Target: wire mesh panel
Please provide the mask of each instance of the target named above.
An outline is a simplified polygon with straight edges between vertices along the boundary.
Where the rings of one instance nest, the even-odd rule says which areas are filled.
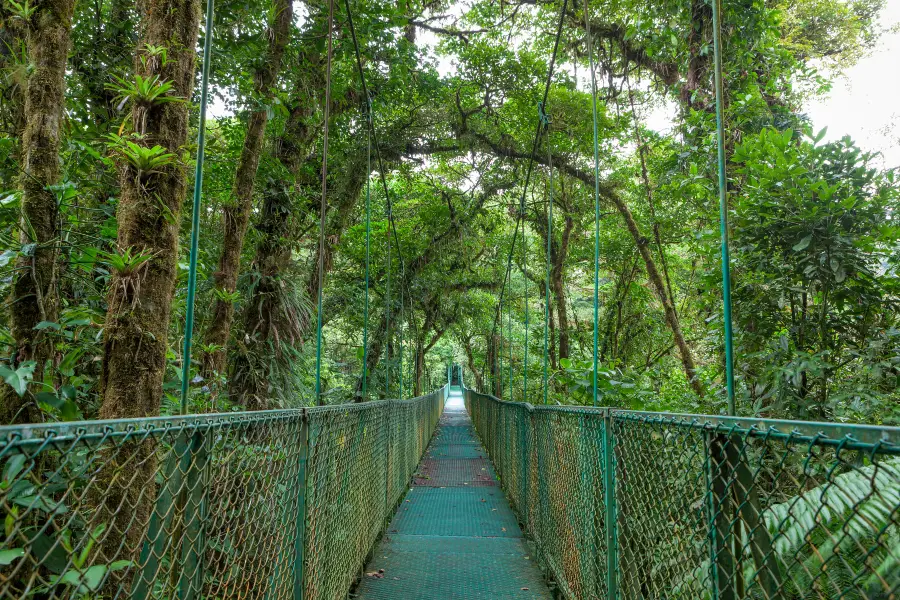
[[[640,593],[647,597],[690,598],[712,595],[721,598],[894,600],[900,593],[900,430],[887,428],[635,413],[613,411],[613,435],[615,446],[621,596]]]
[[[564,407],[531,407],[467,391],[466,403],[506,491],[537,546],[540,559],[566,598],[832,600],[894,600],[900,597],[900,428],[761,420]]]
[[[343,599],[395,505],[388,493],[401,494],[436,425],[446,397],[446,388],[419,399],[294,410],[64,424],[0,427],[0,508],[5,529],[0,551],[0,599],[111,598]],[[389,475],[402,483],[396,492]]]

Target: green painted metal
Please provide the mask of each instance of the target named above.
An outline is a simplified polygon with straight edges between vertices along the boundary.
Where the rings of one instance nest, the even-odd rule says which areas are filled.
[[[446,599],[496,600],[516,598],[550,600],[552,596],[525,540],[515,515],[498,484],[495,474],[483,458],[450,457],[456,448],[463,447],[484,455],[484,449],[475,436],[471,421],[462,409],[461,389],[454,387],[439,426],[410,489],[363,572],[384,576],[364,576],[354,597],[364,600],[423,600]],[[463,369],[455,364],[452,369]]]
[[[0,578],[0,600],[31,597],[29,590],[41,589],[48,598],[93,597],[180,600],[218,599],[319,600],[344,598],[414,473],[440,418],[448,387],[416,399],[357,403],[305,409],[92,422],[0,427],[0,469],[5,483],[0,488],[0,510],[4,512],[5,536],[0,542],[0,558],[13,557]],[[71,572],[62,583],[57,581],[64,572]]]
[[[592,389],[593,405],[596,406],[597,402],[599,355],[599,243],[600,221],[599,178],[599,160],[597,90],[596,75],[594,62],[588,2],[585,0],[584,6],[587,52],[589,59],[591,86],[591,101],[592,109],[594,170],[594,205],[595,211],[594,256],[593,331],[593,346]]]
[[[553,206],[554,202],[553,191],[553,176],[552,147],[549,133],[550,119],[544,110],[542,105],[539,105],[540,113],[546,129],[545,133],[547,140],[547,163],[549,181],[548,185],[547,206],[547,228],[546,263],[545,285],[544,316],[543,365],[543,403],[548,404],[548,395],[549,329],[550,307],[550,281],[552,265],[551,253],[553,234]]]
[[[327,207],[327,178],[331,97],[333,41],[334,0],[328,0],[328,10],[326,44],[327,49],[323,133],[323,154],[321,172],[321,186],[318,255],[317,318],[315,389],[315,404],[320,405],[324,404],[321,385],[322,349],[324,264],[326,219]]]
[[[208,521],[207,508],[207,497],[209,481],[209,447],[205,442],[204,432],[196,431],[191,435],[190,465],[185,478],[185,487],[182,493],[185,499],[182,510],[183,528],[181,554],[181,572],[179,576],[178,595],[179,600],[193,600],[202,596],[203,576],[203,559],[206,549],[206,538],[205,525]]]
[[[307,476],[307,469],[309,445],[309,426],[307,417],[304,413],[298,438],[299,446],[297,459],[298,469],[297,476],[294,556],[293,575],[293,599],[298,600],[304,600],[305,535],[307,522],[307,508],[306,504],[308,483]]]
[[[365,287],[363,341],[362,379],[362,400],[368,399],[368,331],[369,309],[370,279],[370,266],[371,210],[371,174],[372,170],[371,163],[372,146],[371,135],[373,123],[371,98],[367,98],[367,171],[365,201]]]
[[[390,398],[390,365],[391,357],[390,353],[391,345],[391,279],[392,255],[391,232],[388,230],[387,241],[387,262],[385,306],[385,325],[386,329],[385,334],[385,398]],[[389,200],[386,205],[386,217],[390,224],[392,217]]]
[[[658,598],[692,600],[697,598],[789,600],[820,598],[882,600],[900,592],[897,543],[900,538],[900,428],[639,412],[609,408],[570,406],[529,406],[466,390],[466,405],[512,505],[534,541],[539,562],[554,580],[563,598]]]
[[[605,512],[604,519],[606,539],[606,588],[608,600],[618,600],[618,580],[619,564],[617,530],[616,477],[615,448],[614,433],[610,411],[606,410],[604,414],[603,429],[602,433],[603,447],[602,457],[603,463],[602,469],[604,478],[603,484]]]
[[[182,361],[181,402],[181,414],[187,414],[189,389],[191,378],[190,374],[196,288],[198,254],[202,189],[205,155],[206,119],[208,100],[209,77],[214,19],[214,0],[207,0],[202,65],[200,110],[198,128],[198,150],[195,169],[190,244],[189,273],[187,291],[185,328]]]
[[[736,415],[734,382],[731,283],[729,247],[726,167],[724,133],[724,101],[721,29],[721,0],[712,0],[712,19],[714,62],[714,73],[715,95],[718,189],[720,212],[721,261],[723,291],[723,307],[726,383],[729,415]]]

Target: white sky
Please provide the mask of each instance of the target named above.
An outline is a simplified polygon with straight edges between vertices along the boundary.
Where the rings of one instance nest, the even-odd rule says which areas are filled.
[[[886,28],[894,27],[894,31],[885,33],[872,53],[846,72],[846,76],[835,81],[829,96],[808,103],[807,110],[816,131],[823,127],[829,127],[825,140],[835,140],[849,134],[863,149],[883,153],[885,167],[900,167],[900,76],[900,27],[900,0],[888,0],[881,17],[881,24]]]

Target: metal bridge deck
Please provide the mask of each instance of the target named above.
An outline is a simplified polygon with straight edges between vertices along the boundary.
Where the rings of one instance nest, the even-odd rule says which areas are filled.
[[[459,388],[452,388],[436,434],[418,469],[411,488],[400,505],[367,567],[355,597],[364,600],[551,600],[551,595],[498,482],[492,466],[475,434]]]

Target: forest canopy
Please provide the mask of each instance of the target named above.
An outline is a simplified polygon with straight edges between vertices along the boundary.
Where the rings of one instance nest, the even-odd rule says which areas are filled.
[[[449,362],[464,364],[466,384],[508,399],[543,402],[545,359],[548,402],[591,405],[593,398],[595,191],[600,201],[597,403],[622,408],[717,414],[726,410],[711,7],[707,1],[592,0],[567,6],[546,105],[546,122],[529,179],[527,171],[562,3],[531,0],[335,1],[330,63],[328,3],[299,0],[219,1],[215,9],[201,202],[193,360],[189,366],[190,412],[303,407],[316,402],[317,298],[322,296],[322,402],[336,403],[418,395],[443,384]],[[185,335],[193,190],[200,116],[203,5],[197,0],[2,1],[0,11],[0,366],[3,424],[178,413]],[[883,0],[755,0],[722,3],[725,142],[738,414],[770,417],[900,424],[900,191],[897,170],[847,137],[831,143],[803,111],[807,101],[827,92],[834,77],[875,47]],[[595,66],[599,178],[595,176],[590,65]],[[319,237],[326,116],[328,133],[324,232]]]

